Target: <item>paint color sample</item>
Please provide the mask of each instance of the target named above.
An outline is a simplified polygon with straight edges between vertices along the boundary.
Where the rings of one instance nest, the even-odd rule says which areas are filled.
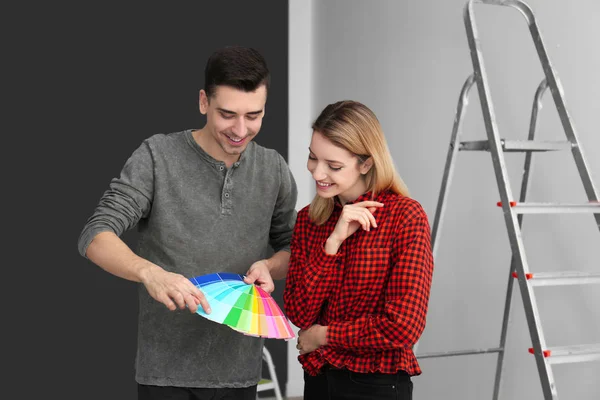
[[[271,295],[253,284],[246,284],[241,275],[228,273],[215,273],[191,278],[192,283],[202,291],[211,307],[212,313],[206,314],[202,308],[198,307],[197,313],[208,319],[228,326],[235,330],[251,336],[257,336],[269,338],[288,339],[296,337],[289,322]]]

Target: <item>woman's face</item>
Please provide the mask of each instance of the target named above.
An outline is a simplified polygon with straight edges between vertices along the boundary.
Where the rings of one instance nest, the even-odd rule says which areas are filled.
[[[343,148],[337,146],[327,139],[318,131],[314,131],[312,137],[309,149],[309,155],[307,163],[307,167],[315,181],[317,194],[322,197],[327,198],[332,198],[337,195],[341,203],[344,204],[357,198],[365,192],[367,188],[364,176],[369,169],[366,162],[359,164],[357,156]]]

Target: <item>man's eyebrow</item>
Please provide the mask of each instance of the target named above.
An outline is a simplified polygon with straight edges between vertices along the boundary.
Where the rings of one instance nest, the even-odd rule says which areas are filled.
[[[337,160],[326,160],[328,159],[324,160],[331,163],[338,163],[336,164],[346,165],[342,162]],[[314,153],[310,147],[308,148],[310,153],[314,155]]]
[[[233,111],[218,107],[217,108],[218,111],[228,114],[236,115],[237,113]],[[262,108],[261,110],[253,111],[246,113],[246,115],[257,115],[262,113],[263,112]]]

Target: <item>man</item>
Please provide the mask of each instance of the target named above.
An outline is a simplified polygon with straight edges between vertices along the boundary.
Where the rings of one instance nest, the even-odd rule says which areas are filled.
[[[105,270],[117,276],[140,283],[138,340],[136,371],[139,399],[255,399],[257,383],[260,379],[263,340],[246,336],[194,314],[199,306],[210,313],[210,304],[188,278],[215,272],[245,273],[247,283],[255,283],[270,292],[274,289],[272,278],[284,279],[289,258],[289,245],[296,216],[295,210],[297,191],[294,180],[283,158],[276,151],[263,148],[252,141],[261,128],[270,78],[266,62],[255,49],[230,46],[215,52],[208,60],[205,70],[205,88],[200,91],[199,111],[207,117],[203,129],[155,135],[144,141],[126,163],[119,178],[113,180],[81,233],[78,245],[80,253]],[[132,251],[118,236],[137,225],[140,233],[138,255]],[[269,243],[276,253],[267,259]]]

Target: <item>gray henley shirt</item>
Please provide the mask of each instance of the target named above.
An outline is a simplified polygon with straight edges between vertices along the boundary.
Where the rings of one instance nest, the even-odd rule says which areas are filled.
[[[137,254],[167,270],[189,277],[218,272],[245,273],[253,262],[269,256],[269,246],[275,251],[288,250],[296,217],[297,188],[290,171],[281,154],[251,142],[236,163],[230,168],[208,155],[195,141],[191,129],[182,132],[155,135],[145,140],[126,162],[119,178],[114,178],[81,233],[78,244],[79,251],[84,257],[89,244],[98,233],[108,230],[119,235],[137,225],[140,233]],[[136,361],[136,382],[149,385],[197,387],[246,387],[256,384],[260,379],[263,340],[238,333],[230,328],[184,310],[170,311],[162,304],[151,298],[144,286],[140,284],[139,293],[138,343]]]

